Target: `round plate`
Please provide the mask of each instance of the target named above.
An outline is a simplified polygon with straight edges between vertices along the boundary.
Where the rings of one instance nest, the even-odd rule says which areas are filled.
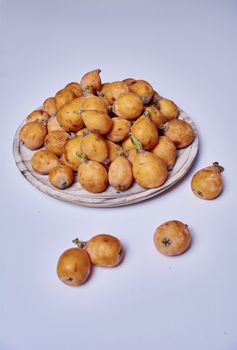
[[[70,188],[63,190],[59,190],[51,186],[48,179],[48,176],[39,174],[32,169],[31,164],[31,158],[35,151],[32,151],[26,148],[19,139],[19,132],[25,121],[20,125],[14,138],[13,151],[16,164],[18,168],[26,179],[34,186],[46,194],[61,200],[79,205],[94,207],[114,207],[128,205],[134,203],[143,201],[147,199],[158,195],[176,184],[189,170],[197,154],[198,148],[198,139],[196,127],[193,122],[184,111],[180,110],[179,118],[187,121],[193,128],[196,134],[194,142],[186,148],[178,151],[177,159],[173,170],[169,172],[168,178],[164,184],[158,188],[150,189],[141,188],[138,184],[134,183],[130,189],[122,192],[118,192],[113,188],[110,185],[105,192],[97,194],[91,193],[83,189],[76,180]]]

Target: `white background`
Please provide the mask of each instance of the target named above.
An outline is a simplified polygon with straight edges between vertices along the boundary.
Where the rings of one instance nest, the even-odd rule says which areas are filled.
[[[1,82],[0,185],[0,235],[0,350],[82,349],[86,350],[107,349],[218,350],[237,350],[237,293],[236,170],[237,22],[237,0],[125,1],[58,1],[2,0],[0,4],[0,76]],[[44,100],[71,81],[78,81],[85,72],[100,67],[103,81],[119,80],[129,77],[147,79],[162,95],[174,100],[188,113],[197,125],[200,141],[199,155],[191,171],[175,188],[154,199],[132,206],[110,209],[97,209],[73,206],[47,196],[31,186],[18,171],[12,155],[12,143],[15,131],[24,118]],[[101,232],[116,235],[124,244],[126,251],[125,259],[119,267],[112,269],[95,268],[89,282],[77,288],[69,287],[61,283],[56,276],[56,260],[64,250],[72,246],[71,240],[76,237],[87,239]],[[163,221],[177,219],[189,224],[193,239],[192,247],[182,256],[171,258],[163,256],[155,250],[152,239],[154,231]],[[199,200],[190,191],[190,180],[195,171],[214,162],[219,161],[225,168],[223,175],[225,186],[222,195],[214,201]]]

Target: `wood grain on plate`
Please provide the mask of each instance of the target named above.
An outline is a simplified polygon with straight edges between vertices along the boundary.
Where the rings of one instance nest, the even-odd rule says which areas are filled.
[[[198,139],[196,127],[193,122],[184,111],[180,110],[179,118],[185,120],[190,123],[196,134],[196,138],[192,144],[186,148],[178,151],[178,156],[173,170],[169,172],[168,180],[163,185],[158,188],[152,189],[143,189],[138,184],[134,183],[132,187],[126,191],[118,192],[113,188],[110,185],[105,192],[97,194],[90,193],[83,189],[76,180],[70,188],[63,190],[59,190],[51,186],[48,179],[48,176],[39,174],[32,169],[31,164],[31,158],[35,151],[28,150],[19,140],[19,132],[25,121],[20,125],[14,138],[13,149],[14,157],[17,167],[23,175],[32,185],[48,195],[61,200],[79,205],[94,207],[114,207],[128,205],[134,203],[143,201],[147,199],[158,195],[176,184],[189,170],[197,154],[198,148]]]

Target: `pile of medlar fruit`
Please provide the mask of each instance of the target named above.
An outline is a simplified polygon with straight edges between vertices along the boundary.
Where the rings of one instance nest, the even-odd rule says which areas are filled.
[[[156,92],[148,81],[129,78],[119,81],[102,83],[99,69],[86,73],[81,79],[80,83],[72,82],[56,93],[54,97],[47,98],[43,103],[42,109],[36,110],[29,114],[26,119],[26,124],[20,129],[20,140],[29,150],[38,150],[33,154],[31,163],[34,171],[44,175],[48,175],[50,184],[58,189],[66,189],[74,183],[75,173],[77,180],[84,189],[92,193],[99,193],[105,191],[109,184],[117,191],[127,190],[135,182],[145,189],[156,188],[164,184],[168,176],[168,172],[173,168],[177,157],[177,150],[189,146],[195,138],[195,133],[190,124],[179,118],[179,110],[175,103]]]
[[[124,191],[130,188],[134,182],[146,189],[158,188],[164,184],[177,159],[177,151],[191,145],[195,138],[195,133],[191,125],[179,117],[179,110],[176,104],[169,99],[162,97],[147,81],[129,78],[119,81],[101,83],[100,72],[98,68],[87,73],[82,77],[80,82],[72,82],[44,101],[42,108],[34,111],[27,116],[25,125],[21,128],[19,136],[20,140],[28,149],[35,151],[31,160],[32,169],[43,175],[48,175],[49,181],[52,186],[61,190],[66,189],[74,183],[76,174],[76,179],[84,189],[92,193],[100,193],[105,191],[110,184],[116,191]],[[99,234],[84,242],[77,239],[72,241],[78,246],[68,249],[59,257],[57,265],[57,274],[60,280],[67,285],[76,286],[83,284],[89,277],[93,266],[112,267],[119,265],[124,255],[124,249],[119,239],[111,235],[105,234]],[[157,227],[153,236],[154,245],[159,252],[168,256],[176,256],[185,252],[191,246],[191,236],[188,226],[179,220],[170,220]],[[225,169],[215,161],[211,166],[201,169],[194,174],[191,181],[191,189],[198,198],[210,200],[216,198],[222,193],[223,183],[221,172]]]

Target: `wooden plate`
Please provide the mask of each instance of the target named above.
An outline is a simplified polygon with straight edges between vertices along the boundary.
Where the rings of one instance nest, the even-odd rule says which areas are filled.
[[[158,188],[148,190],[141,188],[138,184],[134,183],[130,189],[122,192],[118,192],[113,188],[110,185],[105,192],[98,194],[89,193],[83,189],[76,180],[70,188],[63,190],[59,190],[51,186],[48,179],[48,176],[39,174],[32,169],[31,164],[31,158],[35,151],[28,150],[19,140],[19,132],[25,121],[20,125],[14,138],[13,149],[14,157],[17,167],[23,175],[32,185],[48,195],[64,201],[84,206],[95,207],[112,207],[123,206],[142,201],[160,194],[176,184],[189,170],[197,154],[198,148],[198,139],[196,127],[193,122],[184,111],[180,110],[179,118],[185,120],[190,124],[196,133],[196,137],[193,143],[188,147],[178,151],[178,156],[173,170],[169,172],[168,180],[163,185]]]

